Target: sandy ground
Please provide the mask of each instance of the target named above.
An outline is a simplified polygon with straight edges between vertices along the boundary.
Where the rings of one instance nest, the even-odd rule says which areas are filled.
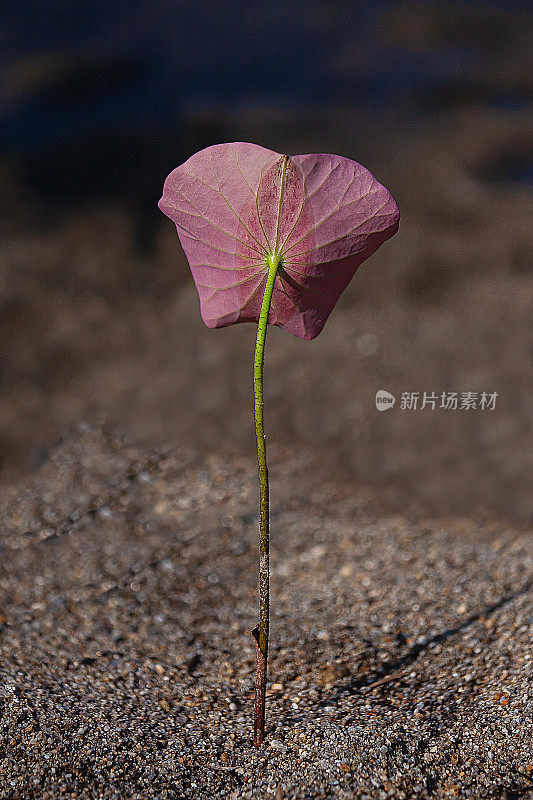
[[[533,694],[531,659],[533,546],[530,538],[510,525],[453,518],[408,518],[383,512],[373,491],[336,478],[311,451],[271,447],[272,505],[272,637],[266,744],[259,754],[252,749],[253,628],[256,612],[257,540],[255,459],[200,454],[194,449],[149,450],[112,431],[83,425],[54,444],[34,478],[1,490],[0,643],[0,798],[6,798],[266,798],[523,798],[532,796]]]

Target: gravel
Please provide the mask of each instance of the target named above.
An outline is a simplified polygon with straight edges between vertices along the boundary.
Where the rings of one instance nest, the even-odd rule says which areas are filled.
[[[114,431],[82,425],[58,441],[34,478],[0,490],[0,654],[0,798],[7,798],[296,798],[513,798],[533,796],[532,541],[505,521],[391,516],[383,512],[371,490],[325,474],[316,455],[271,448],[272,504],[272,631],[266,744],[258,753],[251,746],[254,641],[248,633],[255,623],[257,566],[256,475],[255,460],[184,450],[150,451]]]

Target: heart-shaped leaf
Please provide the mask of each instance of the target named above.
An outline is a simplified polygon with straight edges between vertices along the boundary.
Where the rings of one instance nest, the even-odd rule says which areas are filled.
[[[254,144],[237,142],[211,146],[195,154],[167,177],[159,207],[175,223],[200,297],[202,318],[208,327],[221,327],[239,322],[258,321],[267,277],[269,256],[278,256],[280,264],[275,281],[268,323],[279,326],[302,339],[311,339],[318,335],[339,297],[361,263],[398,230],[399,211],[390,193],[361,165],[345,157],[327,154],[311,154],[288,157]]]

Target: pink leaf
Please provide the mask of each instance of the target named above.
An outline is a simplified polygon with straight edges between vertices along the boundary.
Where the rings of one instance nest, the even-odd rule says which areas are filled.
[[[311,339],[318,335],[341,294],[362,262],[398,230],[399,211],[390,193],[361,165],[345,157],[326,154],[310,154],[287,157],[254,144],[238,142],[211,146],[195,154],[167,177],[159,207],[175,224],[200,297],[202,318],[208,327],[221,327],[239,322],[258,321],[268,270],[267,258],[270,253],[280,254],[281,262],[274,286],[269,321],[304,339]]]

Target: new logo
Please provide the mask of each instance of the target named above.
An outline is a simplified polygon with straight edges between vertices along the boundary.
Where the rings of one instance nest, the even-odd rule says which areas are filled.
[[[384,390],[380,390],[376,392],[375,401],[376,409],[379,411],[384,411],[393,408],[395,403],[395,396]]]

